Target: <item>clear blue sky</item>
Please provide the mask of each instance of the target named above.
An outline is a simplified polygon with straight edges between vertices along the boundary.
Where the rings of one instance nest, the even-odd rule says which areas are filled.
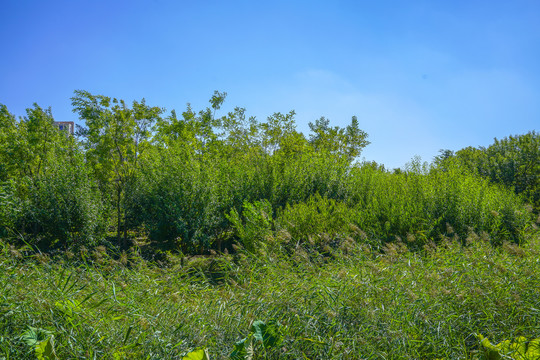
[[[540,129],[540,0],[445,1],[255,1],[173,0],[123,1],[82,0],[60,1],[1,0],[0,35],[2,50],[0,61],[0,100],[13,114],[20,115],[35,102],[44,107],[51,106],[57,121],[78,120],[71,110],[70,98],[76,88],[131,101],[146,98],[148,104],[181,111],[189,101],[196,110],[206,107],[214,89],[229,93],[224,111],[239,105],[262,121],[273,112],[295,110],[299,130],[308,133],[307,123],[325,115],[334,125],[345,126],[355,114],[372,142],[361,156],[384,164],[389,168],[402,166],[416,154],[430,162],[442,147],[457,150],[466,146],[487,146],[496,138]]]

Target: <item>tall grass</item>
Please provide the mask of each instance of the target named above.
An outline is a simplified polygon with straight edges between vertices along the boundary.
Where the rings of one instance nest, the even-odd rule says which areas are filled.
[[[43,255],[25,258],[23,253],[3,243],[0,259],[0,357],[7,359],[35,359],[34,351],[20,337],[31,327],[47,331],[54,336],[54,349],[58,359],[181,359],[183,354],[197,347],[206,347],[212,359],[228,359],[236,343],[248,334],[253,321],[275,319],[285,326],[284,341],[279,347],[267,350],[266,359],[371,359],[430,358],[458,359],[479,357],[480,345],[474,334],[482,334],[495,342],[522,336],[532,338],[540,336],[538,284],[540,280],[538,261],[540,247],[539,238],[533,238],[521,247],[508,243],[496,248],[486,242],[478,241],[465,248],[455,241],[447,239],[438,247],[427,248],[421,252],[411,252],[398,244],[389,244],[383,254],[360,247],[322,263],[298,258],[239,254],[219,257],[182,259],[170,255],[168,268],[159,268],[143,261],[134,253],[114,258],[105,248],[51,259]]]

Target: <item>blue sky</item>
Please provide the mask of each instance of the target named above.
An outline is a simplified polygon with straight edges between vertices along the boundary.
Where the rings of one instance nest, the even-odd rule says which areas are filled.
[[[222,114],[236,106],[244,107],[261,121],[273,113],[295,110],[298,130],[308,133],[308,123],[322,116],[328,117],[333,125],[345,126],[355,114],[372,142],[361,156],[382,163],[389,168],[402,166],[416,154],[430,162],[442,147],[456,150],[468,146],[487,146],[496,138],[540,129],[540,2],[523,0],[385,1],[216,1],[212,0],[184,1],[155,0],[141,1],[57,1],[1,0],[0,33],[2,52],[0,59],[0,100],[13,114],[20,115],[35,102],[44,107],[50,106],[57,121],[78,120],[71,110],[70,98],[76,88],[131,101],[146,98],[148,104],[181,111],[189,101],[196,110],[205,107],[214,90],[226,91],[228,95]]]

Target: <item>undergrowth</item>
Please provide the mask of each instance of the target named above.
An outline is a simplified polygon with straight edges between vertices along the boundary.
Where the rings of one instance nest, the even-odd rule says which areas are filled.
[[[425,246],[422,251],[411,252],[400,242],[388,244],[381,253],[363,245],[350,248],[346,254],[339,249],[334,250],[334,256],[304,256],[301,245],[292,256],[273,253],[250,255],[241,251],[235,254],[188,258],[167,254],[167,267],[159,267],[142,259],[135,251],[114,256],[103,247],[81,253],[66,253],[56,256],[30,255],[3,243],[0,258],[0,359],[34,359],[38,356],[32,336],[55,340],[43,344],[43,352],[49,345],[49,356],[61,359],[182,359],[186,353],[204,347],[210,359],[229,359],[240,341],[250,341],[251,331],[258,322],[280,324],[280,344],[253,354],[254,359],[472,359],[484,355],[479,333],[495,343],[518,338],[534,339],[540,337],[540,298],[538,288],[540,281],[540,240],[536,236],[520,246],[508,243],[496,248],[479,237],[465,246],[456,240],[443,239],[439,245]]]

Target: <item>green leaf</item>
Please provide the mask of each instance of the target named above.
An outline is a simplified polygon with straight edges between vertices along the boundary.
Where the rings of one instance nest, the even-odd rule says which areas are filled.
[[[283,340],[283,327],[278,321],[274,320],[269,320],[268,323],[259,320],[254,322],[252,326],[253,335],[255,339],[263,344],[264,348],[274,347],[279,345]]]
[[[55,307],[59,310],[66,316],[70,318],[72,318],[74,314],[81,311],[81,307],[79,301],[75,300],[67,299],[69,300],[55,302]]]
[[[251,340],[251,336],[246,338],[245,338],[235,343],[235,347],[233,351],[230,356],[230,360],[251,360],[253,357],[253,345]]]
[[[540,338],[529,341],[524,337],[518,337],[513,342],[509,340],[503,341],[496,345],[491,344],[489,340],[481,335],[477,335],[478,338],[484,348],[484,355],[487,360],[496,360],[506,358],[521,360],[527,360],[540,359]]]
[[[536,338],[538,339],[531,340],[528,345],[528,347],[526,353],[526,358],[529,359],[540,359],[540,338]]]
[[[252,325],[252,329],[254,338],[258,341],[261,342],[263,342],[263,332],[265,331],[266,325],[263,321],[257,320]]]
[[[21,337],[24,342],[29,346],[32,347],[36,346],[43,341],[50,337],[52,334],[51,332],[43,329],[31,327],[27,327],[29,328],[23,333]]]
[[[186,354],[182,359],[185,360],[209,360],[209,356],[206,348],[199,348]]]
[[[35,349],[35,353],[38,360],[50,360],[57,359],[57,357],[54,348],[54,336],[49,337],[49,338],[37,344]]]

